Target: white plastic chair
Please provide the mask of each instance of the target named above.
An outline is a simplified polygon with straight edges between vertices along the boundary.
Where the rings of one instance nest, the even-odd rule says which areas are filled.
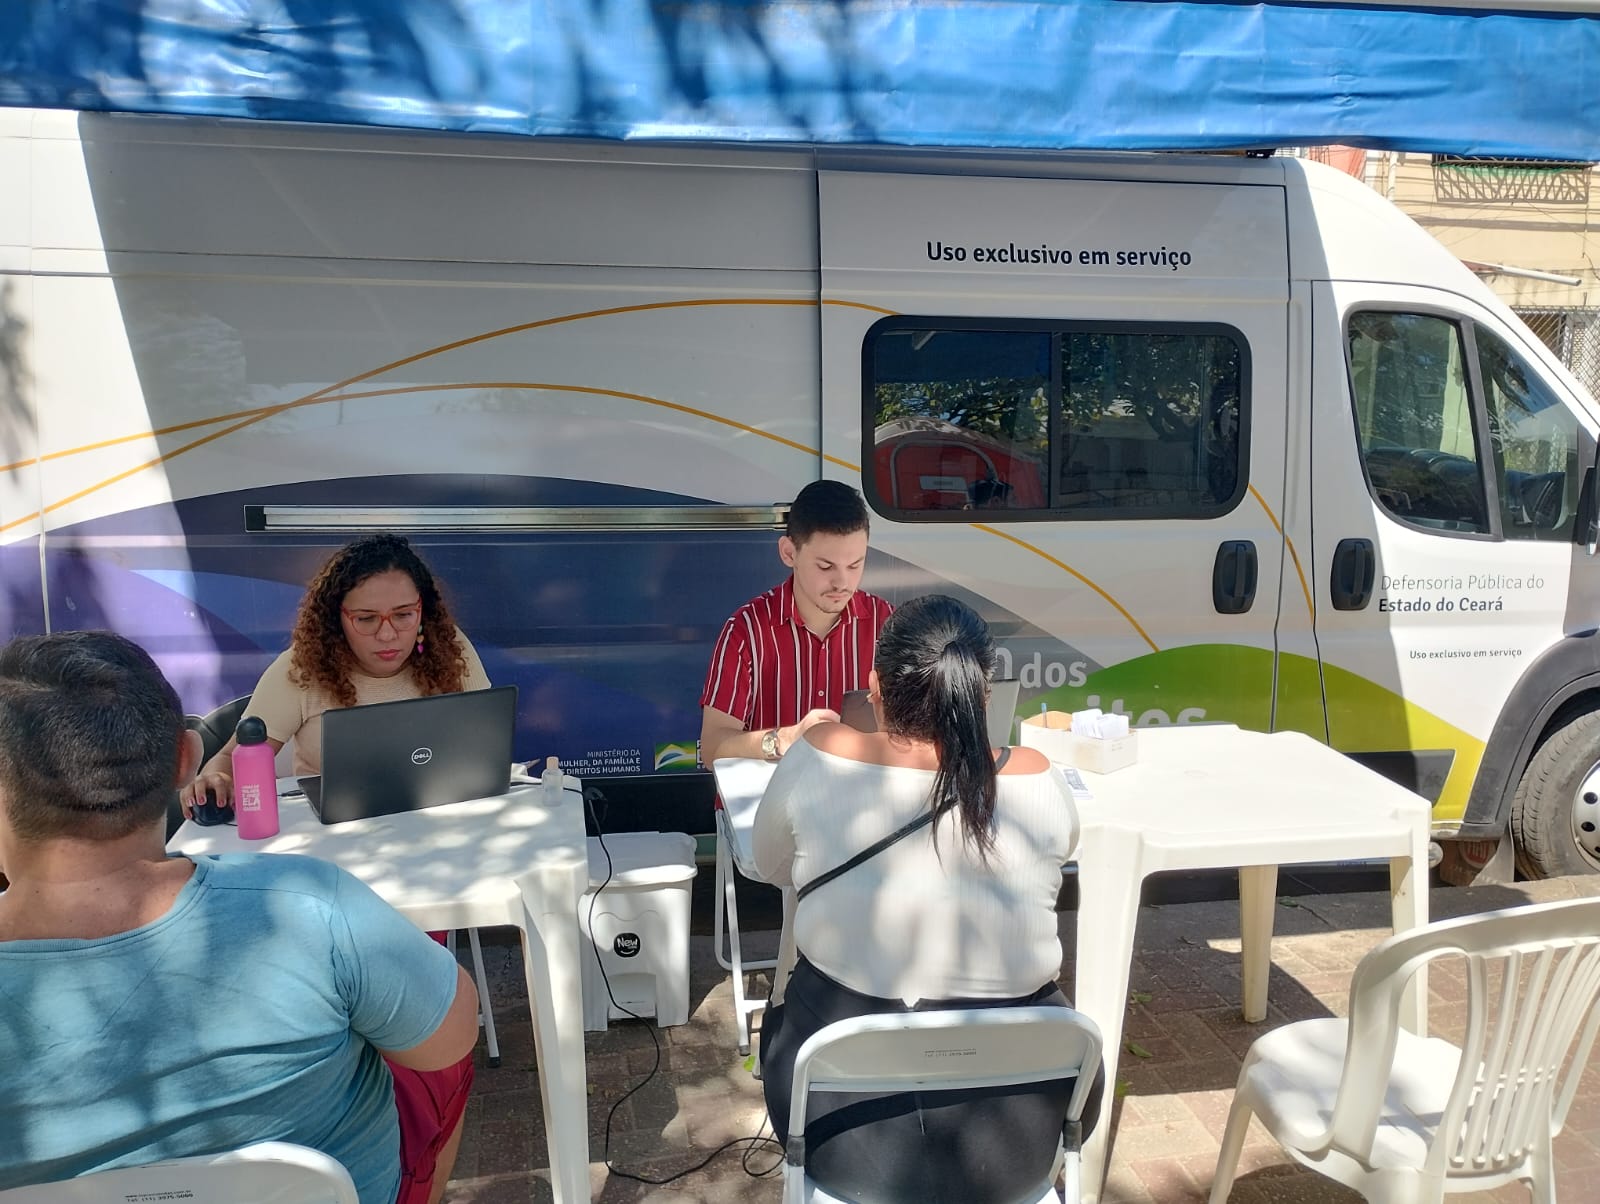
[[[109,1201],[181,1200],[188,1204],[360,1204],[351,1176],[337,1160],[316,1150],[290,1143],[264,1142],[220,1154],[170,1160],[140,1166],[102,1171],[63,1181],[0,1191],[0,1204],[105,1204]]]
[[[1099,1029],[1087,1016],[1067,1007],[1032,1007],[955,1010],[859,1017],[830,1024],[806,1040],[796,1056],[784,1169],[784,1204],[843,1204],[806,1177],[805,1105],[811,1091],[874,1094],[1016,1085],[1077,1076],[1063,1128],[1063,1140],[1049,1181],[1039,1183],[1037,1204],[1076,1204],[1080,1197],[1079,1166],[1082,1114],[1102,1059]],[[1064,1196],[1056,1192],[1052,1180],[1063,1179]]]
[[[1244,1061],[1221,1149],[1210,1202],[1222,1204],[1229,1194],[1251,1115],[1256,1115],[1296,1160],[1378,1202],[1440,1202],[1446,1192],[1486,1190],[1517,1178],[1529,1180],[1537,1204],[1555,1204],[1551,1139],[1560,1131],[1600,1023],[1600,898],[1497,911],[1425,926],[1385,940],[1363,958],[1353,974],[1349,1020],[1319,1019],[1288,1024],[1256,1040]],[[1401,993],[1413,972],[1430,961],[1451,955],[1464,959],[1468,994],[1464,1044],[1415,1036],[1399,1027]]]

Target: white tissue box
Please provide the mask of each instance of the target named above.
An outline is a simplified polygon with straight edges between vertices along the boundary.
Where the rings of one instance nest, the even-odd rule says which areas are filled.
[[[1108,739],[1082,737],[1070,730],[1070,717],[1059,711],[1026,716],[1019,725],[1019,741],[1021,745],[1036,748],[1053,762],[1096,773],[1109,773],[1132,764],[1137,760],[1137,732],[1131,731],[1124,737]]]
[[[1070,732],[1060,734],[1067,736],[1066,763],[1090,772],[1106,774],[1133,764],[1137,761],[1137,733],[1131,730],[1126,736],[1109,739],[1082,737]]]

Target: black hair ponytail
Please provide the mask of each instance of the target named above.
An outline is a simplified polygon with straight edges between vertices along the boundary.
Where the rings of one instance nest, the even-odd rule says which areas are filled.
[[[958,811],[964,838],[985,857],[992,848],[997,773],[987,737],[986,705],[995,649],[986,625],[976,613],[955,599],[941,595],[929,595],[909,601],[893,613],[880,634],[875,657],[887,730],[931,742],[936,747],[939,765],[930,795],[936,825],[947,812]]]

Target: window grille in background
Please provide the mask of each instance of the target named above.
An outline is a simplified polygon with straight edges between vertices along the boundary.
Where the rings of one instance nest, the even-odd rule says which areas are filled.
[[[1595,164],[1588,162],[1434,154],[1432,160],[1436,201],[1445,203],[1496,204],[1531,202],[1552,205],[1588,205]]]
[[[1600,308],[1542,308],[1538,309],[1517,309],[1517,314],[1573,374],[1592,396],[1600,399]]]

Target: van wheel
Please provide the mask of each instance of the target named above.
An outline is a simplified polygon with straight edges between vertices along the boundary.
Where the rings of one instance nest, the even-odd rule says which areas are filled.
[[[1529,878],[1546,878],[1571,874],[1600,873],[1600,711],[1582,715],[1555,731],[1535,753],[1521,778],[1513,801],[1511,820],[1518,867]]]

